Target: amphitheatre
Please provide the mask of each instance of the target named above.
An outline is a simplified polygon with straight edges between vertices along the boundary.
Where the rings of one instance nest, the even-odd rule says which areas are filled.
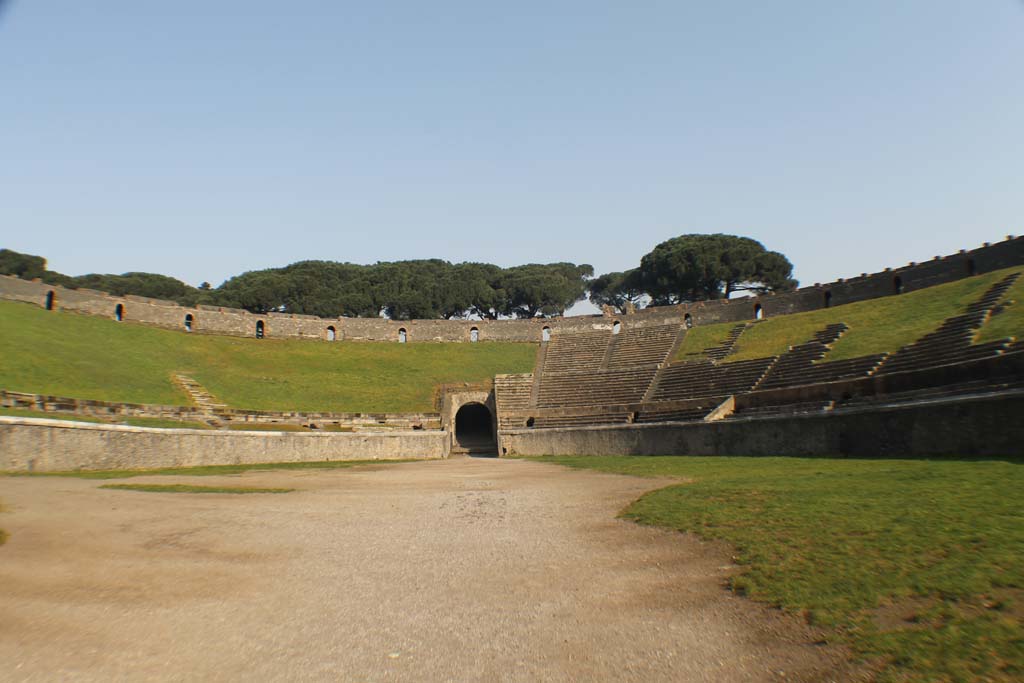
[[[0,655],[18,680],[82,679],[547,680],[1019,680],[1024,594],[1018,465],[1024,448],[1024,238],[1014,237],[948,255],[788,292],[579,316],[498,320],[398,320],[267,313],[111,294],[0,275],[0,319],[4,320],[0,431],[0,524],[10,538],[0,549],[5,623]],[[193,493],[213,486],[209,496],[174,495],[167,482]],[[110,490],[108,478],[143,490]]]

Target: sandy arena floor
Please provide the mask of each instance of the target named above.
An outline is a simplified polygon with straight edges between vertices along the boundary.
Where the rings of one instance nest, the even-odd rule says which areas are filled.
[[[0,551],[0,676],[4,680],[622,681],[824,681],[845,679],[840,652],[813,643],[816,636],[799,622],[724,591],[723,579],[734,570],[724,550],[678,533],[646,528],[614,518],[631,500],[667,482],[571,470],[525,461],[458,459],[347,470],[251,473],[225,477],[148,477],[129,481],[295,487],[297,492],[279,495],[197,495],[101,490],[102,481],[52,478],[0,478],[1,526],[12,535]]]

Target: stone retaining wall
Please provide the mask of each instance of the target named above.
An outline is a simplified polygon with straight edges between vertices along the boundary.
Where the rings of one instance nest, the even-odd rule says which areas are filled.
[[[793,456],[915,458],[941,457],[946,458],[1024,458],[1024,392],[1017,391],[970,399],[954,399],[897,407],[876,407],[819,415],[725,420],[707,423],[646,424],[505,431],[500,436],[499,447],[502,455],[674,455]]]
[[[413,431],[377,433],[315,433],[253,432],[146,428],[65,422],[52,420],[0,416],[0,470],[45,472],[54,471],[124,469],[263,463],[353,460],[432,459],[448,457],[450,436],[444,431]]]
[[[873,274],[805,287],[790,293],[644,309],[633,314],[605,317],[600,315],[545,319],[484,321],[462,320],[426,320],[394,321],[378,318],[319,318],[314,316],[274,313],[259,316],[240,309],[205,306],[186,308],[169,301],[133,296],[119,297],[88,289],[75,290],[0,275],[0,299],[17,300],[44,306],[51,291],[53,308],[112,318],[119,312],[122,320],[184,331],[187,315],[193,333],[255,337],[257,324],[262,322],[265,338],[328,339],[331,327],[337,341],[398,341],[402,329],[408,342],[470,342],[473,328],[477,329],[479,341],[540,342],[545,326],[554,334],[610,328],[616,319],[629,328],[683,321],[687,314],[694,325],[755,319],[758,308],[765,317],[824,308],[912,291],[1024,263],[1024,238],[1008,237],[1005,241]]]
[[[172,406],[115,402],[65,397],[0,390],[0,407],[106,418],[143,417],[184,421],[203,422],[215,417],[222,423],[314,425],[321,429],[336,425],[357,430],[374,431],[386,429],[441,429],[440,413],[346,413],[250,410],[226,408],[218,408],[212,412],[193,406]]]

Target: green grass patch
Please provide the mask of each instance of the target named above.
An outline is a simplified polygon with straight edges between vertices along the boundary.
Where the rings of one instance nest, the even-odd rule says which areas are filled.
[[[87,479],[114,479],[156,475],[179,476],[214,476],[239,474],[250,471],[326,469],[342,469],[360,466],[405,463],[415,460],[402,459],[400,460],[362,460],[268,463],[155,468],[124,470],[82,470],[55,472],[0,471],[0,476],[28,476],[65,477]]]
[[[215,493],[238,494],[258,494],[265,493],[276,494],[292,492],[296,489],[290,488],[266,488],[244,487],[223,487],[188,485],[179,484],[169,485],[129,484],[105,484],[98,488],[109,489],[164,493],[180,493],[203,494]]]
[[[982,343],[1010,337],[1018,339],[1024,337],[1024,276],[1021,276],[1009,289],[1001,302],[1005,309],[994,316],[989,318],[979,331],[975,338],[975,343]]]
[[[729,542],[743,571],[732,580],[733,590],[804,616],[809,622],[829,629],[867,663],[879,663],[878,680],[915,682],[956,681],[1010,682],[1024,679],[1024,500],[1024,463],[991,461],[845,460],[788,458],[608,457],[547,457],[539,460],[571,466],[632,475],[686,477],[695,483],[668,487],[645,495],[621,513],[637,522],[667,527]]]
[[[707,349],[718,346],[724,342],[729,332],[739,323],[719,323],[694,327],[687,331],[674,359],[676,361],[684,361],[697,360],[703,358],[703,354]]]
[[[172,374],[181,372],[197,380],[222,402],[240,409],[352,412],[421,412],[434,410],[432,397],[435,386],[442,383],[482,382],[499,373],[532,372],[537,346],[531,343],[457,343],[321,342],[298,340],[237,338],[185,333],[72,313],[48,311],[30,304],[0,301],[0,359],[0,387],[15,391],[112,401],[186,406],[189,398],[172,383]]]
[[[844,322],[849,328],[833,347],[823,360],[830,361],[877,353],[892,352],[934,330],[947,318],[962,313],[968,304],[979,298],[984,291],[1011,272],[1021,271],[1019,266],[895,296],[891,296],[807,312],[769,318],[746,330],[738,339],[735,353],[725,358],[728,362],[782,354],[790,347],[810,340],[815,332],[824,329],[828,324]],[[1024,330],[1024,313],[1009,314],[1004,324],[998,317],[991,324],[1002,323],[995,332],[1001,336],[1019,336]]]

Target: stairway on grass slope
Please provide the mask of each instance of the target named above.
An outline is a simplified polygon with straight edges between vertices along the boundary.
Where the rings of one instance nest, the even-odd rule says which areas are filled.
[[[789,347],[788,351],[781,355],[762,380],[755,388],[759,390],[795,386],[808,383],[807,374],[813,367],[815,362],[825,356],[831,345],[849,328],[843,323],[834,323],[815,333],[812,339],[804,343]]]
[[[192,378],[182,374],[174,374],[173,378],[176,384],[186,391],[195,405],[200,408],[204,416],[204,421],[213,426],[218,427],[223,426],[223,422],[217,417],[216,411],[226,409],[227,405],[219,402],[200,384]]]
[[[977,300],[969,305],[963,313],[946,319],[935,331],[924,336],[913,343],[902,347],[886,359],[874,374],[885,374],[919,369],[925,367],[958,363],[998,355],[1010,347],[1011,339],[1006,339],[980,344],[972,344],[973,337],[977,329],[981,327],[1020,274],[1014,272],[992,286]]]

